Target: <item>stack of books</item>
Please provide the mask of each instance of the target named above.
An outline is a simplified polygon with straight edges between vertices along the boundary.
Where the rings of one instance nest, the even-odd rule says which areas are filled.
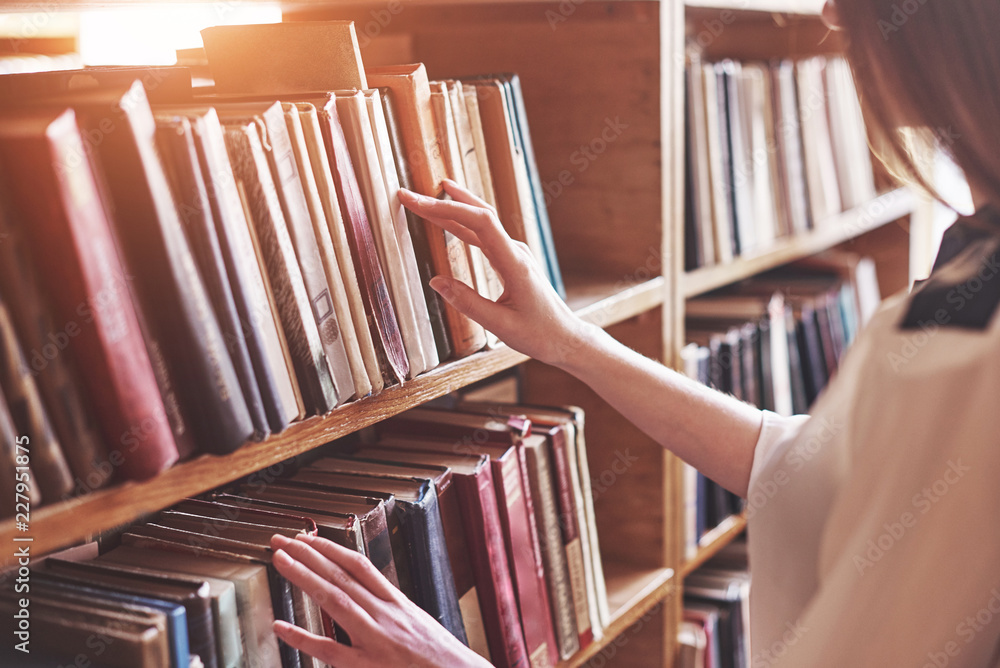
[[[287,581],[271,566],[270,536],[318,535],[367,556],[385,577],[465,643],[498,666],[551,667],[602,636],[609,614],[596,532],[584,433],[584,416],[580,408],[466,403],[453,410],[420,408],[389,419],[359,441],[331,445],[331,451],[276,478],[254,475],[198,499],[188,499],[130,528],[99,550],[51,557],[32,573],[32,647],[45,647],[59,662],[81,654],[106,665],[132,668],[187,666],[195,654],[205,666],[321,667],[325,665],[281,643],[272,632],[272,620],[281,619],[345,643],[351,640],[308,596]],[[89,634],[106,634],[114,639],[99,658],[85,642]],[[10,587],[0,594],[0,609],[13,609],[15,592]]]
[[[434,274],[458,278],[492,300],[504,289],[483,252],[401,207],[400,188],[442,197],[442,180],[450,177],[496,208],[512,236],[529,244],[557,288],[561,285],[517,74],[489,75],[463,81],[430,81],[422,64],[364,69],[350,21],[212,28],[203,35],[216,83],[212,89],[193,88],[184,68],[101,68],[0,77],[0,436],[6,449],[12,433],[30,437],[36,502],[49,503],[120,480],[144,479],[195,453],[227,454],[249,440],[261,440],[306,417],[319,415],[497,343],[483,328],[451,308],[427,284]],[[12,516],[14,450],[0,451],[0,512]]]
[[[681,351],[687,375],[753,405],[785,415],[804,414],[836,372],[842,355],[878,306],[880,295],[873,259],[834,251],[764,274],[727,289],[686,302],[688,345]],[[686,466],[685,488],[687,520],[687,554],[692,558],[704,533],[742,509],[743,500]]]
[[[729,545],[704,568],[700,569],[685,579],[683,619],[679,629],[679,645],[678,668],[750,668],[757,663],[757,652],[751,656],[749,602],[750,579],[745,541],[738,541]]]
[[[751,62],[724,61],[703,63],[696,54],[691,54],[686,73],[687,104],[685,262],[687,270],[731,262],[734,258],[764,252],[779,239],[817,229],[837,214],[870,201],[876,193],[870,152],[857,94],[847,62],[841,58],[813,57],[799,61]]]

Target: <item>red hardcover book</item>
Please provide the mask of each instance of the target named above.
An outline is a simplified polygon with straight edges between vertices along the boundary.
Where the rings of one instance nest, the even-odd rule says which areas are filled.
[[[109,223],[74,112],[33,111],[5,117],[0,123],[0,161],[9,166],[6,176],[42,279],[53,300],[57,321],[76,324],[78,334],[69,338],[68,346],[77,362],[110,448],[109,461],[124,479],[147,479],[176,462],[178,454],[131,298],[129,279],[118,256]]]
[[[455,482],[460,495],[467,538],[471,545],[485,546],[485,549],[475,549],[470,556],[479,583],[489,582],[493,585],[480,587],[480,604],[493,663],[500,668],[529,668],[529,659],[517,607],[517,601],[503,537],[503,531],[490,466],[479,467],[476,475],[459,477]]]
[[[362,295],[371,323],[373,339],[380,342],[389,368],[382,371],[390,373],[393,381],[400,382],[409,375],[409,362],[405,352],[401,334],[381,265],[378,259],[375,243],[336,106],[336,100],[331,97],[320,113],[324,138],[331,161],[344,219],[347,223],[347,233],[355,266],[360,273]]]
[[[467,457],[488,456],[491,467],[508,564],[515,590],[523,633],[531,668],[552,668],[559,659],[536,525],[534,517],[530,489],[521,471],[525,472],[520,460],[524,456],[517,436],[518,445],[461,445],[458,456]],[[455,442],[443,439],[415,439],[419,437],[386,436],[378,444],[383,448],[425,452],[454,453]]]

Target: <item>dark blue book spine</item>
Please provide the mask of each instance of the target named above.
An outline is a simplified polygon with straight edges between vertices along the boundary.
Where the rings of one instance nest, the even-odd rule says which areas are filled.
[[[457,638],[468,646],[468,641],[461,615],[450,560],[448,555],[436,493],[433,486],[429,486],[422,499],[416,503],[400,501],[397,497],[397,508],[401,513],[401,524],[409,547],[417,604],[446,628]]]

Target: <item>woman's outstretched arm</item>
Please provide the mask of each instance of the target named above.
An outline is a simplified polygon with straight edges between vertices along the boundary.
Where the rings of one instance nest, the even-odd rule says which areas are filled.
[[[462,282],[436,276],[430,284],[454,307],[479,323],[517,351],[564,370],[581,380],[645,433],[727,489],[746,496],[754,451],[762,423],[761,411],[726,395],[709,389],[620,344],[600,328],[582,322],[555,293],[526,246],[509,238],[492,208],[452,182],[444,182],[452,201],[434,199],[402,190],[400,196],[404,205],[420,216],[443,227],[467,243],[479,246],[504,281],[504,294],[495,302],[485,299]]]

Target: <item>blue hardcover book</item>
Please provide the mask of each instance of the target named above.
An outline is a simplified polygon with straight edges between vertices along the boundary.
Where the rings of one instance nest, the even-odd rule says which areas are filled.
[[[537,219],[550,282],[562,298],[567,298],[561,272],[558,262],[543,190],[530,134],[522,90],[519,77],[516,73],[498,75],[507,91],[507,95],[514,132],[514,140],[524,158]]]
[[[45,574],[36,574],[32,581],[33,591],[39,593],[51,593],[55,596],[78,599],[84,602],[97,598],[127,605],[152,609],[164,613],[166,617],[168,634],[170,642],[170,659],[172,668],[188,668],[190,664],[190,651],[188,638],[186,612],[183,605],[162,600],[107,590],[76,583],[57,581],[47,578]]]

